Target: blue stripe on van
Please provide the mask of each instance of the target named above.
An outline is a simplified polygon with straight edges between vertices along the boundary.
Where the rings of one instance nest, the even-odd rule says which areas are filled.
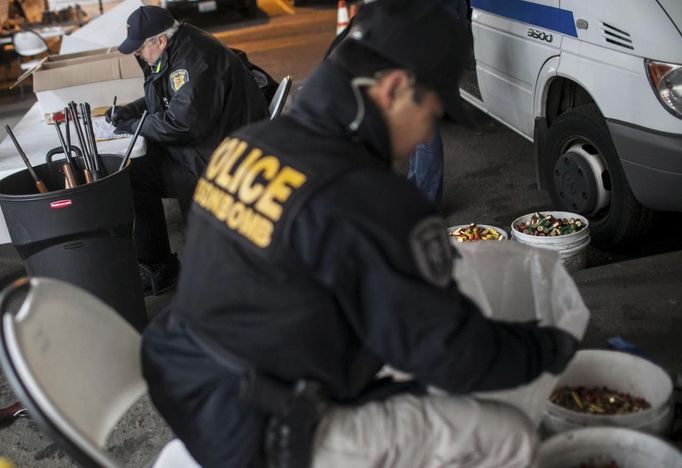
[[[567,35],[577,37],[577,33],[572,11],[521,0],[471,0],[471,7],[477,9],[484,10],[494,14],[547,29],[560,32]]]

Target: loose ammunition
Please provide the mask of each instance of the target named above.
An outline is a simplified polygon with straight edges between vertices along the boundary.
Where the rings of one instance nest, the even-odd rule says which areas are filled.
[[[650,403],[644,399],[639,397],[635,397],[627,393],[619,392],[604,386],[591,388],[581,387],[562,387],[554,391],[549,398],[551,402],[570,410],[579,412],[592,414],[615,415],[626,414],[643,411],[651,407]]]

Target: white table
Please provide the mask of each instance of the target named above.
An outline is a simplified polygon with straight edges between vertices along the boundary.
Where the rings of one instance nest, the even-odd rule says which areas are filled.
[[[49,150],[56,147],[60,147],[60,143],[54,127],[46,123],[41,106],[35,103],[12,130],[19,143],[33,166],[44,164],[46,155]],[[27,168],[13,144],[8,135],[0,144],[0,179]],[[97,146],[99,154],[114,154],[123,156],[130,142],[130,137],[108,141],[98,142]],[[131,153],[131,157],[138,157],[146,154],[146,144],[143,137],[138,137]],[[4,216],[0,212],[0,244],[11,243]],[[79,146],[75,131],[72,127],[71,145]]]

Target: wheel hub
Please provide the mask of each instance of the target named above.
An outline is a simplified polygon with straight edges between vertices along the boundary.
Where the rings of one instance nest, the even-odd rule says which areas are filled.
[[[586,149],[586,145],[578,143],[573,145],[559,157],[554,166],[554,182],[559,199],[566,209],[587,216],[593,215],[609,205],[611,191],[604,184],[608,179],[605,166],[598,154],[593,154]]]

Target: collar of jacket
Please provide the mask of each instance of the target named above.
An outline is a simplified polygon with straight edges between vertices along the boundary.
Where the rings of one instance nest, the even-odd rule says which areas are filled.
[[[163,60],[162,65],[162,69],[158,73],[162,74],[167,66],[169,62],[174,62],[179,52],[177,46],[181,41],[180,36],[182,36],[184,32],[185,28],[185,24],[181,23],[174,35],[170,39],[167,46],[162,55],[160,59]]]
[[[363,89],[361,93],[365,110],[365,115],[356,131],[352,131],[349,126],[356,116],[358,105],[351,84],[352,77],[340,66],[330,61],[324,61],[309,78],[298,95],[289,114],[315,131],[355,142],[363,146],[386,167],[391,167],[391,147],[388,131],[379,110]]]
[[[175,34],[171,38],[166,48],[153,66],[146,66],[145,80],[155,80],[167,72],[168,65],[177,53],[177,47],[173,46],[178,42],[177,39],[184,27],[184,23],[179,26],[179,27]]]

